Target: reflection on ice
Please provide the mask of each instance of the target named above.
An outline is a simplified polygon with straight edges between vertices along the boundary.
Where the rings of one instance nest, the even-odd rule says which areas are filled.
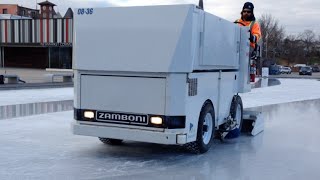
[[[22,104],[12,105],[0,106],[0,120],[3,119],[7,119],[19,117],[28,116],[32,115],[49,113],[63,111],[72,110],[73,108],[73,101],[71,100],[64,100],[66,101],[62,101],[42,102],[34,103]]]
[[[253,88],[261,88],[271,86],[279,85],[281,84],[280,80],[276,79],[268,78],[262,78],[260,79],[255,83]]]

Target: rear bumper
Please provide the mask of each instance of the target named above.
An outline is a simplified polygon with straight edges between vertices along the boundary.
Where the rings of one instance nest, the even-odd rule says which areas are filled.
[[[183,144],[187,143],[187,134],[183,134],[183,132],[179,133],[165,132],[145,130],[143,129],[134,129],[119,127],[101,125],[85,124],[75,120],[72,124],[72,130],[74,134],[79,135],[91,136],[96,137],[100,137],[118,139],[145,142],[161,144]]]

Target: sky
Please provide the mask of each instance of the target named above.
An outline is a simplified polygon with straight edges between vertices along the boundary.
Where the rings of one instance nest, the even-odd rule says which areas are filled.
[[[283,1],[275,0],[257,0],[251,1],[255,7],[255,15],[258,19],[263,14],[270,14],[274,17],[279,20],[280,24],[285,28],[287,35],[292,34],[296,35],[307,29],[314,31],[318,35],[320,36],[320,13],[319,9],[320,5],[320,0],[281,0]],[[55,10],[60,12],[63,16],[68,7],[74,8],[85,7],[102,7],[125,6],[163,5],[176,4],[198,4],[198,0],[49,0],[56,4]],[[238,19],[243,5],[247,1],[243,0],[225,0],[221,1],[213,0],[204,0],[204,4],[205,10],[215,15],[233,22],[234,20]],[[0,0],[0,4],[4,3],[17,4],[32,8],[36,8],[36,2],[42,2],[42,0]]]

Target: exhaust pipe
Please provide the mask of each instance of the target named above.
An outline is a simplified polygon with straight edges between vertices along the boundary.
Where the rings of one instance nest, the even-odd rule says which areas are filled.
[[[204,0],[199,0],[199,8],[203,10],[204,10],[203,1]]]

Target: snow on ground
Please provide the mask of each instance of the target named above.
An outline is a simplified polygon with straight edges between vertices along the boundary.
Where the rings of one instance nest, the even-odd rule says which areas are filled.
[[[23,104],[39,102],[45,102],[56,101],[69,100],[73,99],[73,88],[55,88],[53,89],[30,89],[14,90],[0,91],[0,106],[8,105]]]
[[[280,79],[281,85],[265,87],[261,88],[252,89],[252,91],[248,93],[240,94],[245,108],[255,107],[260,106],[291,102],[301,101],[305,100],[320,99],[320,81],[316,80],[298,79]]]
[[[252,89],[252,91],[248,93],[241,94],[245,108],[267,105],[298,101],[316,99],[320,99],[320,81],[316,80],[298,79],[280,79],[281,85]],[[16,90],[0,91],[0,106],[9,105],[20,104],[24,104],[38,102],[45,102],[67,100],[73,100],[73,88],[56,88],[54,89],[44,89]]]

